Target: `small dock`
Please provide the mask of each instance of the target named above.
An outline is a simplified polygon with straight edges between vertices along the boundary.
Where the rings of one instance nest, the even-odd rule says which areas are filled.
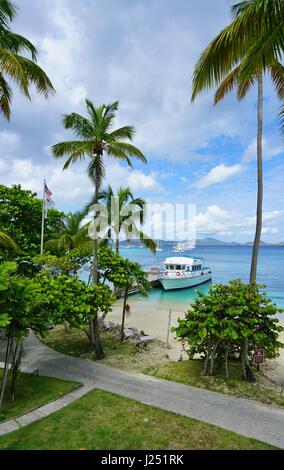
[[[149,271],[145,271],[147,275],[148,280],[152,288],[156,288],[161,286],[159,279],[159,270],[155,268],[154,268]],[[129,291],[128,295],[132,295],[138,293],[139,293],[139,291],[138,287],[134,285]],[[118,292],[118,297],[121,297],[125,294],[121,292],[119,294]]]

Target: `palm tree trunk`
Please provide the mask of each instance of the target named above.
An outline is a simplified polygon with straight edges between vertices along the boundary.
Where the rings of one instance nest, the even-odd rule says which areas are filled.
[[[98,315],[92,320],[92,329],[91,327],[93,344],[95,351],[96,355],[96,359],[101,359],[105,357],[100,337]],[[93,269],[92,271],[93,283],[96,284],[98,283],[98,239],[95,233],[93,248]],[[99,193],[100,189],[99,178],[100,171],[98,167],[96,173],[94,177],[95,189],[95,204],[98,204],[99,200]],[[97,211],[94,215],[94,222],[97,217]],[[98,162],[98,157],[93,157],[97,159]]]
[[[93,248],[93,283],[96,284],[98,283],[98,267],[97,263],[98,255],[98,240],[96,235],[95,233]],[[99,189],[100,191],[98,180],[96,180],[95,185],[95,204],[98,204],[99,194]],[[97,213],[95,213],[94,216],[94,223],[95,223],[97,215]]]
[[[119,255],[119,235],[116,235],[116,254]]]
[[[262,225],[263,191],[263,170],[262,155],[263,151],[262,147],[263,133],[263,78],[261,74],[258,79],[258,114],[257,118],[258,122],[257,145],[257,178],[258,182],[257,189],[257,203],[256,224],[256,228],[252,254],[251,264],[250,279],[250,283],[256,282],[257,272],[257,268],[259,249],[261,239]]]
[[[257,200],[256,223],[256,227],[252,253],[250,277],[250,284],[254,283],[257,278],[257,269],[259,249],[261,239],[262,225],[263,197],[263,165],[262,158],[263,150],[262,146],[263,136],[263,77],[261,73],[258,79],[258,96],[257,119],[257,191]],[[248,347],[248,339],[244,339],[243,342],[241,353],[242,366],[245,379],[248,380],[247,368],[249,368]]]

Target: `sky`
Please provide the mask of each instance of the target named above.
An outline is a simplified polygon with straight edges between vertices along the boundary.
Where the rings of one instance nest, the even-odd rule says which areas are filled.
[[[86,175],[86,162],[78,163],[66,172],[62,171],[63,161],[53,159],[49,148],[55,143],[72,138],[72,134],[62,127],[62,115],[71,112],[85,113],[85,97],[97,104],[120,101],[116,125],[134,125],[136,129],[135,143],[149,160],[147,165],[135,161],[133,170],[111,158],[106,159],[107,173],[105,183],[114,187],[131,186],[136,197],[144,197],[148,202],[166,204],[196,204],[195,220],[199,238],[212,237],[227,241],[251,242],[254,233],[256,202],[256,90],[252,90],[242,102],[238,102],[234,94],[229,95],[218,107],[213,106],[213,91],[201,94],[193,105],[190,101],[193,69],[198,57],[206,46],[231,19],[230,5],[234,2],[226,0],[92,0],[17,0],[19,11],[13,26],[14,31],[29,38],[38,47],[38,63],[46,71],[53,83],[57,93],[47,100],[33,92],[31,103],[15,89],[11,122],[7,123],[0,116],[0,143],[2,151],[0,162],[0,183],[8,185],[20,183],[23,188],[35,191],[41,196],[44,177],[52,191],[57,209],[72,211],[81,209],[91,197],[93,189]],[[263,240],[269,242],[284,241],[284,191],[283,187],[284,167],[284,141],[280,134],[277,116],[279,104],[270,81],[266,77],[264,87],[264,182],[265,186]]]

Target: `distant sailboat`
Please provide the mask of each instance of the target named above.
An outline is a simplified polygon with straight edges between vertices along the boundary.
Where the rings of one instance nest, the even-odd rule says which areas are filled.
[[[163,251],[163,250],[160,245],[160,241],[158,239],[156,242],[156,251],[159,252]]]
[[[184,248],[182,243],[179,243],[175,245],[172,250],[173,252],[182,254],[183,252],[184,254]]]

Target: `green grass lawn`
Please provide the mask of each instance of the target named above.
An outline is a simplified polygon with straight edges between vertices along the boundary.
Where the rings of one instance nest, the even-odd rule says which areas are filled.
[[[177,382],[192,386],[206,389],[239,397],[252,398],[263,402],[269,404],[273,403],[284,407],[284,395],[274,390],[261,385],[261,373],[254,371],[257,381],[256,385],[243,380],[241,366],[239,362],[230,362],[229,367],[230,378],[226,380],[222,369],[217,370],[214,377],[202,376],[203,365],[203,361],[196,359],[154,367],[150,365],[145,369],[145,372],[160,378]]]
[[[246,438],[214,426],[145,405],[132,400],[99,390],[94,390],[74,403],[42,420],[31,424],[25,428],[0,438],[0,449],[29,450],[41,449],[46,450],[77,450],[81,449],[92,450],[108,449],[112,450],[159,449],[163,450],[196,449],[230,449],[239,450],[272,449],[272,447],[252,439]]]
[[[9,383],[8,385],[4,399],[4,403],[0,409],[0,422],[6,421],[12,418],[18,417],[25,413],[33,410],[70,392],[79,386],[79,383],[40,376],[33,376],[28,374],[20,373],[17,385],[16,400],[12,403],[9,396]],[[0,368],[0,380],[3,372]]]

